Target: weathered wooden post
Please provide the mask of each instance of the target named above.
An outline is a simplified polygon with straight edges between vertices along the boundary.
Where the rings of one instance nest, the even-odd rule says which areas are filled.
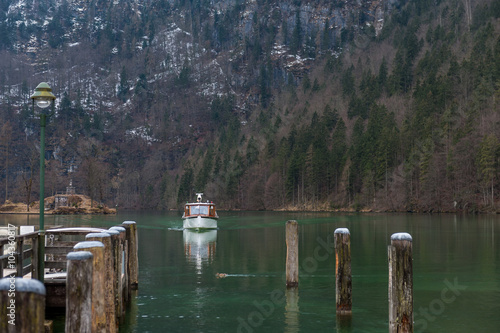
[[[335,274],[336,278],[335,282],[336,290],[336,313],[343,315],[352,313],[352,283],[351,260],[350,233],[347,228],[339,228],[334,231],[335,245],[336,267]]]
[[[44,284],[38,280],[17,278],[4,278],[0,280],[0,332],[4,333],[31,332],[44,332],[46,290]]]
[[[389,328],[389,333],[413,333],[413,279],[412,256],[412,238],[410,234],[406,233],[396,233],[391,236],[391,244],[388,248],[389,270]]]
[[[119,281],[121,280],[120,263],[120,258],[121,254],[120,247],[120,232],[114,229],[110,229],[105,232],[111,235],[111,245],[113,260],[112,258],[113,278],[113,285],[114,283],[113,289],[114,295],[113,295],[115,307],[115,314],[118,326],[120,320],[121,314],[121,309],[120,305],[121,301],[121,297],[119,301],[118,295],[121,295],[119,287]]]
[[[105,290],[105,277],[106,279],[104,260],[104,244],[99,241],[85,241],[77,243],[74,247],[74,251],[88,251],[92,253],[93,257],[92,286],[92,332],[105,333],[106,331],[106,317],[105,298],[104,294]]]
[[[17,237],[16,242],[16,260],[17,264],[16,271],[17,269],[16,276],[23,278],[23,248],[24,242],[23,237]]]
[[[87,251],[80,251],[78,252],[71,252],[67,254],[67,269],[66,292],[66,307],[65,332],[75,332],[88,333],[92,332],[92,283],[93,269],[93,256],[91,252]]]
[[[105,232],[98,233],[88,233],[85,238],[88,241],[101,241],[104,245],[104,256],[105,278],[104,289],[105,307],[107,322],[106,320],[107,332],[110,333],[116,332],[117,328],[116,322],[115,303],[115,290],[113,262],[113,252],[110,233]]]
[[[38,243],[39,241],[39,237],[35,237],[33,238],[32,239],[32,261],[31,276],[37,278],[39,275],[38,263],[39,263],[38,259],[39,253],[38,254],[39,247]]]
[[[120,226],[115,226],[110,228],[110,230],[116,230],[120,232],[119,238],[120,240],[119,255],[120,257],[118,269],[118,300],[120,303],[120,309],[121,315],[119,316],[124,316],[127,302],[128,302],[128,288],[125,287],[128,285],[127,274],[128,261],[127,258],[127,252],[126,229]]]
[[[129,275],[128,273],[129,284],[132,289],[138,289],[138,242],[137,225],[135,221],[123,221],[122,226],[126,229],[126,233],[128,242],[128,267]]]
[[[287,247],[286,268],[286,284],[287,288],[296,287],[298,286],[299,270],[298,235],[298,225],[297,221],[291,220],[286,222],[286,243]]]

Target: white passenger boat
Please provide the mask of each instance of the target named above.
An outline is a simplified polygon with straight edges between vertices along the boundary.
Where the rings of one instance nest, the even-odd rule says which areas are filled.
[[[197,203],[186,203],[184,209],[184,213],[182,217],[183,221],[183,229],[194,229],[198,230],[203,229],[217,229],[217,221],[218,217],[214,203],[210,202],[202,203],[202,197],[203,193],[197,193]]]

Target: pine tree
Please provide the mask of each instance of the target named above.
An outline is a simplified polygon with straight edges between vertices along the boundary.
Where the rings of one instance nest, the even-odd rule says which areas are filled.
[[[323,32],[321,42],[321,50],[324,51],[328,50],[330,47],[330,39],[329,24],[328,19],[325,19]]]
[[[302,29],[300,15],[300,9],[297,9],[296,13],[295,26],[292,32],[290,50],[292,54],[298,54],[302,47]]]
[[[128,81],[128,74],[126,69],[123,65],[120,75],[120,81],[117,94],[117,97],[124,102],[126,101],[130,89],[130,85]]]
[[[335,189],[335,192],[338,193],[339,185],[341,176],[346,162],[347,156],[347,148],[348,150],[346,139],[346,126],[342,118],[339,118],[338,122],[335,128],[335,130],[332,136],[332,140],[330,156],[330,161],[331,169],[329,170],[330,176],[330,181]]]
[[[492,206],[494,203],[494,192],[495,182],[498,166],[498,153],[500,145],[498,139],[492,133],[484,138],[480,145],[478,153],[478,167],[483,188],[484,199],[485,203],[489,202]]]
[[[210,175],[212,171],[213,165],[213,158],[214,152],[212,147],[210,147],[207,151],[200,170],[197,177],[196,178],[196,191],[204,192],[206,184],[208,183],[210,179]],[[219,162],[220,164],[220,160],[219,158]]]
[[[190,200],[193,194],[193,190],[194,174],[193,170],[190,164],[188,163],[184,169],[183,175],[182,175],[178,192],[177,201],[178,204]]]

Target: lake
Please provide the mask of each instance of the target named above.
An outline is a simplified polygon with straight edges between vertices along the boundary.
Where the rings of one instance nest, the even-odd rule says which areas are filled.
[[[220,212],[219,230],[201,233],[182,231],[181,213],[122,212],[115,216],[47,216],[45,224],[50,225],[110,227],[128,219],[138,222],[139,238],[139,289],[119,332],[384,332],[388,332],[388,274],[387,247],[394,232],[409,232],[413,238],[414,304],[415,332],[495,332],[500,325],[500,218],[495,215],[468,216],[458,215],[358,214],[273,212]],[[335,255],[331,252],[334,230],[340,227],[348,227],[351,234],[353,313],[350,320],[337,320],[335,312]],[[285,235],[285,221],[294,219],[299,222],[299,250],[300,270],[298,290],[286,290],[284,277],[286,252]],[[0,215],[0,224],[37,224],[39,217]],[[56,316],[56,333],[64,330],[63,317]]]

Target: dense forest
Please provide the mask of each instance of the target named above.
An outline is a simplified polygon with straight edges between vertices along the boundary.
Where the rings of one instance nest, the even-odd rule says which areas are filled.
[[[425,212],[476,212],[499,211],[500,183],[500,1],[442,0],[370,1],[210,1],[193,0],[130,2],[85,2],[80,12],[71,7],[81,2],[42,1],[14,11],[13,1],[0,0],[0,201],[32,202],[38,198],[39,123],[32,111],[30,96],[38,82],[48,81],[57,97],[55,112],[47,126],[46,194],[63,191],[71,179],[77,190],[107,205],[122,208],[175,209],[199,191],[225,209],[373,210]],[[47,24],[41,24],[43,15],[52,18]]]

